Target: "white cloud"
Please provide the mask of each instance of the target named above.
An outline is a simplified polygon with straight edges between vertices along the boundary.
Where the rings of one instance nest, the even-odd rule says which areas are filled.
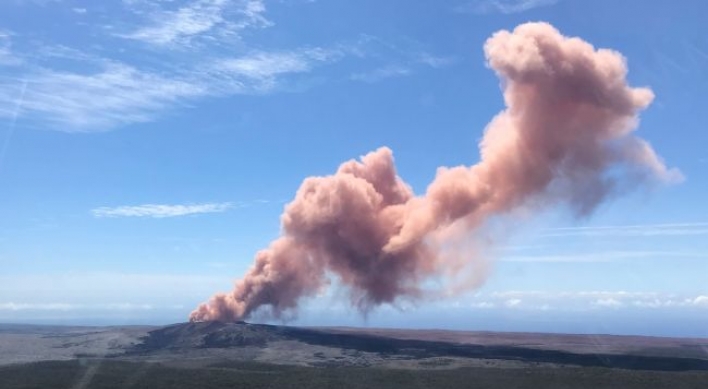
[[[423,53],[418,56],[417,61],[418,62],[433,68],[443,68],[451,65],[456,62],[456,59],[452,57],[447,57],[435,56],[431,54],[427,53]]]
[[[673,236],[702,235],[708,234],[708,223],[704,222],[698,222],[694,223],[673,223],[657,224],[612,226],[573,227],[549,229],[540,236],[550,238],[576,236],[603,237],[617,237],[621,238],[630,237]]]
[[[143,72],[124,64],[108,63],[100,72],[89,74],[81,74],[48,70],[41,70],[27,79],[28,83],[22,107],[20,112],[21,116],[38,117],[65,131],[96,131],[118,125],[152,120],[156,112],[190,97],[204,95],[206,91],[203,86],[181,80],[166,78],[157,74]],[[17,82],[2,81],[0,85],[0,103],[7,104],[16,100]]]
[[[222,90],[226,93],[260,93],[273,91],[278,85],[279,78],[286,75],[310,72],[316,65],[339,60],[344,54],[339,50],[328,50],[321,48],[303,48],[298,50],[282,51],[256,51],[243,56],[231,58],[221,58],[205,68],[206,79],[203,81],[208,84],[212,91]]]
[[[101,272],[82,271],[53,274],[0,274],[0,310],[10,311],[47,310],[88,310],[93,309],[116,310],[153,310],[176,309],[189,310],[204,299],[213,294],[214,290],[227,290],[234,280],[231,273],[203,267],[204,274],[172,274]]]
[[[237,35],[239,31],[251,27],[264,27],[272,24],[263,15],[266,9],[262,0],[196,0],[171,11],[155,7],[148,15],[150,22],[147,26],[141,27],[132,32],[118,35],[122,37],[137,40],[150,44],[160,46],[178,46],[187,47],[192,46],[197,38],[211,39]]]
[[[675,298],[657,298],[646,300],[637,300],[633,301],[633,305],[638,307],[647,308],[683,307],[693,307],[697,308],[708,307],[708,296],[699,295],[701,296],[691,297],[681,299]]]
[[[320,48],[305,48],[286,51],[259,51],[238,57],[217,59],[180,72],[165,73],[142,70],[120,62],[103,60],[64,46],[47,46],[37,54],[45,58],[80,58],[98,67],[98,71],[81,73],[40,68],[22,76],[28,84],[19,116],[38,122],[49,123],[51,128],[69,132],[90,132],[106,130],[117,126],[153,121],[157,115],[175,106],[186,105],[195,99],[207,96],[259,94],[275,92],[286,75],[309,72],[319,64],[338,60],[345,54],[340,49],[328,50]],[[18,79],[0,79],[0,106],[11,107],[17,101],[21,84]],[[13,111],[0,109],[0,116],[11,117]]]
[[[61,317],[72,320],[90,318],[115,318],[140,317],[151,322],[186,320],[188,313],[202,301],[212,295],[215,290],[227,290],[233,282],[233,273],[203,267],[204,274],[180,274],[101,272],[84,271],[53,274],[0,274],[0,321],[31,321],[37,318],[57,318]],[[172,261],[167,267],[174,270]]]
[[[46,5],[50,3],[57,3],[63,0],[6,0],[14,3],[20,5],[38,5],[42,6]]]
[[[36,48],[34,52],[29,54],[34,58],[44,61],[47,61],[55,59],[59,59],[79,61],[86,64],[94,64],[99,66],[109,62],[97,57],[86,53],[86,52],[63,45],[50,45],[42,45]]]
[[[560,309],[574,311],[581,311],[595,309],[627,309],[631,308],[650,309],[664,309],[668,308],[685,309],[708,308],[708,295],[691,296],[654,292],[602,291],[536,291],[538,290],[516,291],[509,291],[493,292],[489,294],[478,294],[475,298],[480,300],[471,302],[471,307],[476,307],[482,303],[493,304],[497,306],[502,305],[508,308],[522,307],[531,310],[541,310]]]
[[[215,64],[216,69],[229,73],[243,76],[255,79],[260,79],[271,78],[278,75],[290,73],[299,73],[311,70],[314,64],[318,62],[326,62],[340,57],[341,53],[320,48],[306,48],[301,50],[265,52],[261,51],[252,53],[241,57],[222,59]]]
[[[0,311],[66,311],[89,310],[125,311],[146,311],[155,309],[152,305],[148,304],[120,303],[90,304],[55,303],[23,303],[8,302],[4,303],[0,303]]]
[[[638,292],[616,291],[549,291],[527,290],[492,292],[491,296],[504,299],[513,298],[557,299],[579,299],[583,298],[598,299],[612,299],[635,298],[653,298],[659,294],[655,292]]]
[[[13,311],[36,310],[63,311],[75,310],[77,306],[73,304],[61,303],[21,303],[7,302],[5,303],[0,303],[0,311]]]
[[[477,0],[460,5],[454,9],[458,12],[467,13],[487,14],[490,13],[501,13],[505,14],[518,13],[530,10],[536,8],[548,6],[555,4],[560,0]]]
[[[73,10],[72,11],[78,14],[85,14],[87,13],[87,9],[86,8],[76,7],[71,9]]]
[[[26,43],[19,52],[10,50],[11,32],[0,32],[0,65],[21,64],[0,78],[0,118],[11,119],[17,117],[18,125],[70,132],[97,132],[132,124],[150,122],[176,108],[187,107],[203,98],[261,94],[297,90],[310,85],[305,75],[324,65],[339,61],[346,57],[354,57],[372,67],[372,71],[353,74],[351,80],[373,82],[388,78],[409,75],[422,67],[437,68],[448,66],[453,59],[401,48],[374,37],[367,36],[349,44],[339,44],[328,47],[305,47],[286,49],[253,48],[244,42],[235,42],[243,29],[269,26],[263,0],[122,0],[131,13],[117,17],[113,27],[99,26],[101,30],[114,36],[117,26],[133,26],[123,30],[121,36],[128,39],[119,46],[94,39],[81,48],[41,42]],[[183,50],[165,52],[164,48],[203,48],[199,55]],[[22,106],[16,111],[11,109],[27,83]],[[389,65],[376,68],[375,62],[381,59],[402,65]],[[140,20],[140,25],[134,24],[136,15]]]
[[[28,85],[20,115],[51,123],[54,128],[69,132],[101,131],[121,125],[152,121],[160,112],[200,97],[218,95],[249,94],[271,92],[278,86],[279,77],[287,74],[309,72],[318,62],[334,60],[337,56],[324,50],[307,48],[285,52],[260,52],[237,58],[219,60],[198,71],[177,74],[167,77],[159,74],[140,70],[126,64],[111,62],[102,63],[99,72],[84,74],[43,69],[27,76]],[[10,106],[17,100],[19,84],[17,80],[5,79],[0,82],[0,104]],[[0,111],[0,115],[9,116],[12,112]],[[46,55],[62,55],[55,50]]]
[[[255,79],[267,79],[279,74],[303,72],[310,69],[310,65],[308,60],[302,56],[295,53],[257,53],[246,57],[222,60],[217,65],[219,70]]]
[[[347,48],[350,53],[362,59],[366,59],[373,62],[368,70],[352,72],[349,76],[350,80],[362,82],[373,83],[393,78],[413,75],[425,69],[441,69],[452,65],[457,61],[457,57],[438,55],[420,50],[421,42],[413,45],[409,42],[388,41],[374,36],[364,34],[360,36],[359,40],[356,45]]]
[[[8,31],[0,30],[0,66],[15,66],[21,64],[23,61],[12,52],[12,34]]]
[[[633,306],[643,308],[658,308],[674,306],[676,305],[675,301],[671,299],[663,300],[665,299],[653,298],[655,299],[635,300],[632,303]]]
[[[358,73],[353,74],[349,77],[353,80],[357,81],[361,81],[371,83],[377,82],[389,78],[405,76],[411,74],[412,71],[408,68],[403,66],[397,65],[386,65],[388,66],[381,67],[368,72]]]
[[[482,301],[480,302],[473,302],[470,306],[474,308],[484,309],[488,309],[495,308],[496,306],[496,304],[492,302],[486,301]]]
[[[648,258],[708,258],[708,253],[702,252],[672,251],[646,251],[638,250],[636,251],[607,251],[603,252],[561,255],[544,255],[522,256],[501,256],[500,261],[507,262],[530,263],[587,263],[610,262],[633,259]]]
[[[594,302],[595,305],[600,307],[617,308],[622,307],[624,304],[618,300],[613,298],[607,298],[603,299],[599,299]]]
[[[96,217],[140,217],[161,218],[174,217],[198,214],[224,212],[234,207],[233,203],[206,203],[202,204],[173,205],[155,204],[148,204],[135,206],[101,207],[92,210],[92,214]]]

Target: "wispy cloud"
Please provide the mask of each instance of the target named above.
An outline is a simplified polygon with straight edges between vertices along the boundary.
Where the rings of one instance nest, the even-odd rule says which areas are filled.
[[[454,57],[448,56],[438,56],[424,51],[408,50],[386,41],[366,36],[364,41],[368,43],[373,43],[375,47],[381,47],[396,53],[396,59],[388,59],[389,63],[365,71],[352,73],[349,77],[351,80],[372,83],[382,81],[387,79],[413,75],[421,71],[426,68],[439,69],[445,68],[454,64],[458,60]],[[365,57],[365,53],[359,53],[360,56]]]
[[[478,14],[499,13],[507,14],[524,12],[536,8],[553,5],[559,2],[559,0],[474,0],[455,7],[455,11],[462,13],[474,13]]]
[[[0,304],[0,311],[65,311],[88,310],[126,311],[139,311],[154,310],[153,305],[149,304],[119,303],[93,304],[54,303],[26,303],[6,302]]]
[[[273,91],[279,84],[280,79],[285,76],[310,72],[317,66],[323,64],[340,60],[345,54],[341,49],[307,48],[293,50],[281,51],[255,51],[239,57],[224,58],[217,60],[205,67],[204,71],[205,77],[202,81],[213,93],[221,90],[227,93],[260,93]]]
[[[479,302],[474,302],[469,305],[473,308],[484,309],[491,309],[496,307],[496,304],[492,302],[485,301],[481,301]]]
[[[653,298],[659,295],[657,292],[644,292],[614,291],[605,291],[601,290],[591,291],[551,291],[529,290],[508,290],[510,291],[491,292],[492,297],[507,299],[510,298],[527,299],[531,298],[546,299],[576,299],[580,298],[597,299],[607,299],[644,298]]]
[[[133,206],[105,207],[101,207],[91,210],[92,214],[96,217],[102,218],[111,217],[132,217],[165,218],[199,214],[210,213],[218,213],[227,211],[235,207],[233,203],[206,203],[202,204],[175,205],[153,204],[149,204]]]
[[[113,26],[98,26],[90,19],[81,18],[99,33],[91,37],[91,43],[80,48],[49,42],[26,42],[17,49],[12,46],[13,33],[0,31],[0,66],[16,65],[0,77],[0,117],[11,120],[16,117],[18,126],[43,128],[68,132],[89,132],[104,131],[131,124],[151,122],[177,108],[191,107],[203,98],[275,93],[283,91],[299,91],[311,84],[308,74],[347,58],[358,61],[360,68],[374,69],[337,75],[356,81],[372,82],[413,74],[424,68],[440,69],[454,62],[453,58],[434,55],[407,44],[395,44],[370,36],[360,36],[354,41],[322,47],[313,46],[286,48],[253,47],[244,41],[243,30],[273,25],[265,16],[266,9],[263,0],[122,0],[129,12],[117,15]],[[22,89],[26,89],[21,109],[17,113],[12,109]],[[119,46],[115,44],[116,34],[125,39]],[[198,54],[192,52],[191,48],[199,48]]]
[[[708,296],[704,295],[686,298],[658,298],[632,301],[632,305],[642,308],[659,308],[682,307],[687,307],[708,308]]]
[[[636,237],[669,236],[700,235],[708,234],[708,222],[696,222],[694,223],[669,223],[661,224],[605,226],[581,227],[556,228],[548,230],[540,235],[543,237],[547,237],[590,236],[621,237]]]
[[[417,56],[416,60],[417,62],[428,66],[434,68],[443,68],[454,64],[457,60],[456,58],[448,56],[436,56],[429,53],[422,53]]]
[[[385,79],[404,76],[408,75],[412,73],[411,69],[403,66],[397,65],[388,65],[383,67],[382,67],[366,72],[352,74],[350,77],[353,80],[357,81],[361,81],[371,83],[377,82]]]
[[[186,58],[178,68],[147,69],[141,66],[106,58],[65,46],[43,45],[27,55],[36,63],[27,67],[24,73],[0,79],[0,106],[10,106],[16,98],[20,78],[28,80],[25,102],[19,116],[47,127],[69,132],[101,131],[128,124],[148,122],[171,108],[187,105],[199,98],[208,96],[263,93],[276,90],[281,75],[309,71],[322,56],[314,49],[292,50],[286,53],[265,51],[232,59],[210,58],[209,54],[201,58]],[[244,28],[270,25],[264,17],[265,7],[261,0],[196,0],[173,2],[146,0],[125,0],[126,6],[148,20],[148,24],[122,36],[154,45],[189,46],[199,40],[207,44],[218,44]],[[0,33],[0,64],[20,58],[9,51],[9,33]],[[46,66],[55,59],[76,64],[60,70]],[[0,116],[11,117],[12,112],[0,109]]]
[[[20,65],[22,62],[21,58],[17,57],[11,50],[12,42],[12,35],[9,31],[0,30],[0,66],[13,66]]]
[[[84,74],[43,69],[32,75],[27,75],[28,83],[20,115],[38,118],[64,131],[93,131],[106,129],[118,125],[150,121],[156,113],[190,98],[206,94],[207,90],[204,85],[183,80],[167,78],[158,74],[142,71],[122,63],[106,63],[103,69],[94,73]],[[0,84],[0,103],[6,104],[16,99],[17,80],[3,80]]]
[[[0,310],[11,311],[34,310],[66,311],[74,309],[76,305],[65,303],[22,303],[7,302],[3,303],[0,303]]]
[[[619,308],[623,306],[624,304],[620,301],[616,299],[612,298],[607,298],[603,299],[599,299],[592,303],[599,307],[615,308]]]
[[[178,47],[192,47],[198,39],[212,40],[232,36],[237,36],[238,32],[249,27],[264,27],[273,24],[264,17],[265,6],[262,0],[196,0],[172,10],[153,6],[151,11],[146,15],[149,20],[148,26],[139,27],[134,31],[118,35],[122,37],[141,41],[152,45]]]
[[[263,52],[259,52],[251,55],[238,58],[226,59],[220,61],[215,65],[216,70],[253,79],[268,79],[281,74],[302,72],[310,70],[311,66],[308,56],[304,53],[288,52],[273,53]]]
[[[186,106],[196,99],[207,96],[225,96],[269,93],[276,91],[283,78],[289,75],[308,72],[318,65],[341,59],[342,51],[317,48],[303,48],[286,51],[258,51],[238,57],[217,59],[198,65],[193,69],[167,74],[139,69],[124,63],[102,60],[86,55],[88,60],[98,67],[96,71],[84,73],[40,68],[22,76],[28,83],[20,116],[50,124],[52,128],[68,132],[91,132],[105,130],[124,125],[153,121],[155,117],[176,106]],[[0,78],[0,105],[10,107],[16,101],[21,83],[17,78]],[[69,48],[54,46],[42,51],[41,56],[62,57],[66,56],[81,57],[81,53]],[[0,109],[0,116],[10,117],[15,112]]]
[[[349,54],[348,48],[342,45],[331,48],[307,47],[284,50],[244,50],[245,54],[226,56],[217,50],[210,54],[185,58],[176,66],[161,63],[162,54],[151,52],[152,59],[158,59],[158,67],[149,67],[126,60],[108,59],[101,50],[82,50],[59,44],[32,43],[19,54],[12,51],[12,33],[0,30],[0,66],[24,64],[0,77],[0,116],[9,119],[18,118],[20,124],[71,132],[91,132],[108,130],[129,124],[149,122],[177,107],[186,107],[203,97],[276,93],[281,85],[287,85],[286,77],[310,72],[320,65],[337,61]],[[237,12],[243,20],[239,22],[232,19],[224,23],[232,28],[245,28],[261,18],[265,10],[261,1],[191,1],[177,13],[195,18],[208,12]],[[174,27],[164,40],[175,44],[182,39],[208,33],[199,31],[196,27],[191,30],[177,28],[165,21],[166,25]],[[165,4],[151,0],[127,2],[132,7],[150,5],[146,14],[157,15]],[[23,105],[18,112],[12,109],[22,89],[25,89]],[[210,43],[219,42],[224,38],[212,36]],[[225,26],[209,28],[225,32]]]
[[[211,272],[207,274],[122,273],[118,272],[98,272],[83,271],[52,274],[0,274],[0,295],[5,302],[43,303],[42,298],[50,296],[57,301],[79,304],[89,304],[99,301],[115,302],[117,289],[124,291],[121,298],[130,301],[141,301],[141,298],[149,295],[152,300],[146,302],[161,301],[198,300],[200,295],[207,295],[217,288],[227,287],[231,282],[231,275]],[[174,288],[177,284],[181,288]]]
[[[708,259],[708,252],[680,251],[664,251],[660,250],[652,251],[649,250],[645,251],[640,250],[634,251],[625,250],[627,251],[608,251],[592,253],[580,253],[561,255],[522,255],[502,256],[499,261],[508,262],[537,263],[587,263],[610,262],[647,258],[685,258]]]
[[[535,310],[561,309],[566,310],[623,309],[656,309],[665,308],[698,309],[708,308],[708,295],[696,295],[692,296],[652,292],[606,291],[544,291],[524,290],[522,291],[513,291],[493,292],[489,294],[479,294],[469,306],[473,308],[479,308],[483,304],[494,307],[501,307]]]

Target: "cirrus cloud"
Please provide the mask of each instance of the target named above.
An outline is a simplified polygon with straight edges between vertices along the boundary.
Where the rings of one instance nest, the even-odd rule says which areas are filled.
[[[227,211],[235,207],[235,204],[228,203],[213,203],[191,204],[182,205],[180,204],[173,205],[163,204],[147,204],[134,206],[102,207],[96,208],[92,210],[92,214],[96,217],[102,218],[111,217],[130,217],[165,218],[199,214],[210,213],[218,213]]]
[[[457,6],[454,10],[461,13],[487,14],[494,13],[499,13],[506,14],[519,13],[541,7],[550,6],[556,4],[560,0],[477,0]]]

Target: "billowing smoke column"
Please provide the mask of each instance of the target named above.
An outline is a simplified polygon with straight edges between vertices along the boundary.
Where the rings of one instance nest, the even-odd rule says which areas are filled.
[[[680,179],[680,173],[666,168],[649,144],[633,135],[640,111],[649,105],[653,98],[652,90],[627,86],[625,61],[619,53],[603,49],[596,50],[589,44],[577,38],[566,38],[547,23],[526,23],[511,31],[499,31],[486,41],[484,48],[489,65],[501,79],[506,108],[490,122],[480,143],[481,162],[469,167],[440,168],[424,196],[417,196],[396,174],[391,149],[381,148],[355,161],[345,162],[333,176],[307,178],[282,216],[282,236],[256,255],[255,263],[230,293],[219,293],[191,313],[192,321],[218,320],[229,321],[245,319],[260,307],[275,317],[295,308],[302,297],[312,296],[325,286],[330,275],[334,275],[351,294],[353,304],[363,311],[383,303],[392,303],[403,297],[422,298],[424,281],[460,265],[441,254],[446,231],[462,229],[471,235],[492,217],[509,215],[520,209],[540,210],[552,205],[568,205],[576,215],[587,215],[607,197],[647,183]]]

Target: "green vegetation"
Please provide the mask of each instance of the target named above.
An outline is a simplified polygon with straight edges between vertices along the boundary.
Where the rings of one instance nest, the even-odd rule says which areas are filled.
[[[675,372],[663,372],[598,368],[534,368],[524,369],[502,368],[475,368],[432,370],[402,370],[371,368],[325,368],[272,365],[249,362],[231,362],[214,365],[207,368],[192,368],[172,367],[157,363],[143,363],[96,359],[88,360],[58,361],[0,367],[0,388],[15,389],[75,388],[90,389],[152,389],[291,388],[295,389],[322,388],[501,388],[509,389],[520,388],[585,388],[589,389],[610,388],[636,389],[666,388],[705,388],[708,381],[708,372],[703,371]]]

